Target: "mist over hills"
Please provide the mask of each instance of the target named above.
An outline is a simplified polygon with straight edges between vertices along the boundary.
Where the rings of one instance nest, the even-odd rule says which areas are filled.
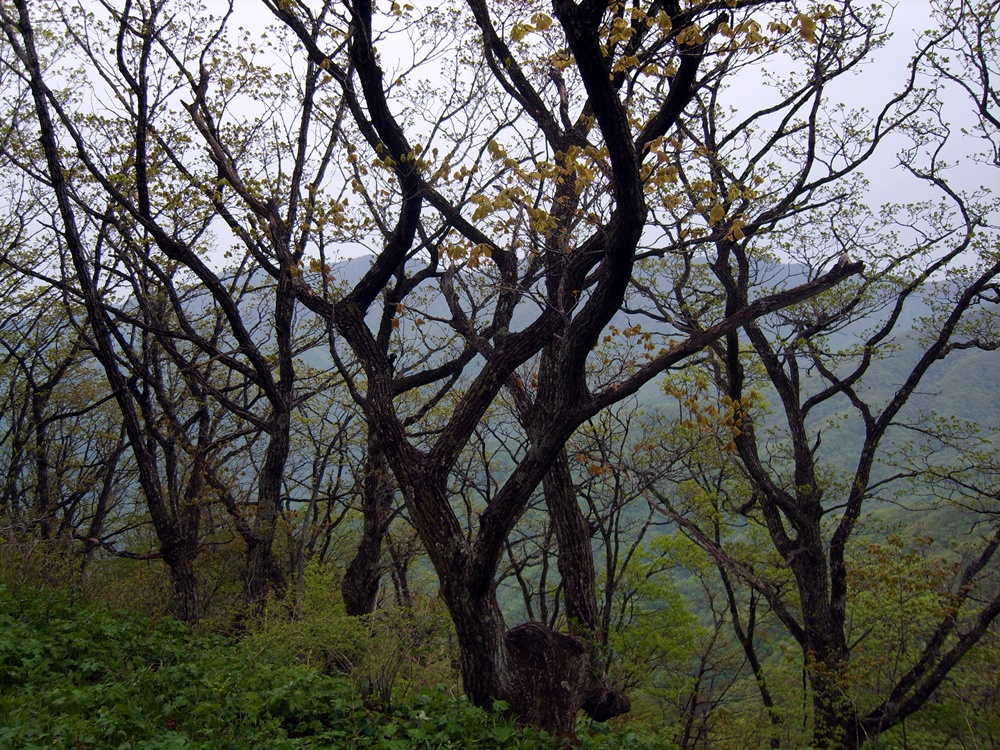
[[[974,349],[953,352],[932,366],[920,388],[904,411],[904,418],[917,418],[918,413],[931,411],[975,422],[988,429],[1000,429],[1000,370],[995,353]],[[863,387],[876,404],[885,403],[902,383],[920,355],[921,320],[930,316],[931,310],[923,299],[914,296],[904,307],[894,333],[887,344],[893,346],[892,352],[877,359],[863,380]],[[860,345],[868,332],[879,322],[877,318],[865,318],[852,322],[827,338],[828,347],[837,351]],[[361,256],[337,263],[333,272],[337,279],[352,286],[370,268],[372,257]],[[631,317],[620,311],[611,323],[620,329],[639,323],[647,330],[668,335],[672,332],[640,316]],[[651,409],[663,408],[672,401],[653,383],[640,392],[641,406]],[[817,410],[817,417],[836,418],[839,412],[851,411],[845,399],[835,399]],[[447,319],[451,316],[442,297],[428,299],[425,311],[430,318]],[[802,270],[793,265],[774,269],[770,276],[791,283],[803,278]],[[860,425],[854,426],[850,420],[825,439],[850,442]],[[515,314],[511,330],[519,330],[535,318],[537,310],[524,307]],[[316,366],[329,365],[329,353],[317,349],[308,355]],[[805,391],[810,392],[814,374],[806,372]],[[376,313],[372,313],[371,324],[376,324]]]
[[[938,417],[966,421],[977,426],[980,438],[995,441],[1000,427],[1000,368],[995,351],[957,350],[933,363],[920,385],[896,419],[896,423],[921,427]],[[922,355],[922,323],[932,312],[924,299],[914,297],[904,308],[892,336],[885,343],[862,380],[856,386],[860,396],[878,411],[891,399]],[[821,442],[820,460],[829,477],[849,481],[855,472],[866,424],[846,395],[838,394],[811,410],[806,426],[812,443]],[[757,385],[769,407],[762,404],[754,416],[761,439],[760,451],[772,461],[782,454],[788,438],[777,395],[765,385]],[[642,388],[634,399],[619,408],[641,410],[654,419],[677,420],[679,402],[662,389],[663,378],[659,376]],[[912,515],[889,503],[877,503],[871,507],[879,516],[908,528],[919,523],[945,528],[957,521],[951,512]],[[847,350],[861,346],[879,319],[867,316],[849,324],[827,337],[826,344],[831,350]],[[890,427],[872,477],[877,481],[895,470],[884,461],[884,456],[898,451],[905,441],[920,436],[902,426]],[[450,314],[442,297],[429,291],[425,307],[418,312],[428,318],[422,332],[446,333]],[[340,263],[333,271],[337,279],[346,285],[353,285],[370,268],[371,258],[361,257]],[[304,353],[302,361],[323,371],[333,365],[325,344]],[[801,388],[804,398],[829,384],[814,372],[803,367]],[[648,319],[620,312],[611,323],[620,329],[640,322],[645,330],[657,330]],[[526,307],[518,312],[511,329],[517,330],[533,320],[538,311]],[[803,277],[799,269],[786,266],[770,276],[791,283]],[[402,322],[404,347],[417,311],[405,311]],[[911,499],[922,504],[929,492],[914,486]],[[467,369],[467,379],[474,376],[482,362],[474,359]],[[507,472],[504,465],[494,466],[494,478],[501,481]],[[380,310],[376,306],[368,322],[376,327]],[[899,488],[894,485],[884,488],[886,500]],[[844,372],[857,361],[853,356],[843,363]],[[398,351],[400,363],[406,363],[408,352]],[[842,500],[837,492],[830,494],[834,504]],[[946,460],[947,452],[938,452],[935,459]],[[671,334],[661,326],[657,333]],[[300,318],[309,314],[300,308]]]

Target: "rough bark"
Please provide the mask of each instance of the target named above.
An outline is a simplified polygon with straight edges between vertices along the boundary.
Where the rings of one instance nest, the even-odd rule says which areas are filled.
[[[362,503],[363,523],[361,539],[356,552],[346,569],[341,588],[347,614],[353,616],[371,614],[375,610],[382,571],[381,557],[383,544],[391,511],[394,489],[391,477],[391,470],[382,451],[378,448],[376,440],[369,434],[362,488],[363,492]]]
[[[541,727],[558,737],[574,740],[577,713],[582,709],[596,721],[605,721],[628,711],[630,707],[628,699],[621,691],[610,690],[595,672],[591,649],[574,637],[554,631],[539,623],[526,623],[507,632],[504,639],[511,665],[509,704],[514,715],[522,722]]]
[[[190,545],[180,544],[174,545],[163,545],[162,550],[163,559],[167,567],[172,588],[173,595],[169,611],[182,622],[196,623],[200,615],[200,602],[199,585],[193,564],[198,549],[192,549]]]

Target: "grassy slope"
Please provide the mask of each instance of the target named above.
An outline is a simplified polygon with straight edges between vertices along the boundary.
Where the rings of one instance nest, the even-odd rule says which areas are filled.
[[[0,748],[141,748],[145,750],[281,748],[505,748],[542,749],[559,747],[550,738],[516,727],[440,690],[423,693],[390,709],[365,705],[349,679],[242,648],[239,641],[213,636],[191,636],[183,625],[168,619],[117,616],[100,607],[74,605],[65,591],[25,590],[16,595],[0,583]],[[583,747],[657,748],[671,745],[630,735],[604,734],[582,737]]]

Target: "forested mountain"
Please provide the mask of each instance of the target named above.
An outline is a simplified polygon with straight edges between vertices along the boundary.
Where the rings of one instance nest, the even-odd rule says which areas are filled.
[[[579,718],[645,727],[668,746],[857,748],[879,742],[981,744],[996,725],[996,623],[1000,615],[996,355],[1000,339],[1000,203],[990,188],[999,160],[997,1],[931,0],[928,32],[897,27],[910,5],[764,1],[458,0],[422,5],[322,0],[214,4],[183,0],[83,4],[0,0],[0,193],[0,527],[4,578],[63,583],[76,592],[154,611],[351,676],[370,701],[389,705],[410,681],[439,680],[475,705],[574,742]],[[936,728],[941,712],[966,719]]]

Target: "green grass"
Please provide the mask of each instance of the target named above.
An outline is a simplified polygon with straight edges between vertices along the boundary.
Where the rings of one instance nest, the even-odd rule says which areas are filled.
[[[442,690],[421,694],[383,711],[367,706],[346,676],[324,674],[312,668],[241,649],[239,641],[215,636],[195,636],[175,620],[116,615],[100,607],[74,605],[64,592],[37,589],[16,595],[0,583],[0,748],[78,749],[89,748],[140,748],[147,750],[285,748],[475,748],[546,749],[560,746],[545,735],[518,727]],[[580,739],[584,748],[662,748],[670,745],[638,736],[598,731]]]

